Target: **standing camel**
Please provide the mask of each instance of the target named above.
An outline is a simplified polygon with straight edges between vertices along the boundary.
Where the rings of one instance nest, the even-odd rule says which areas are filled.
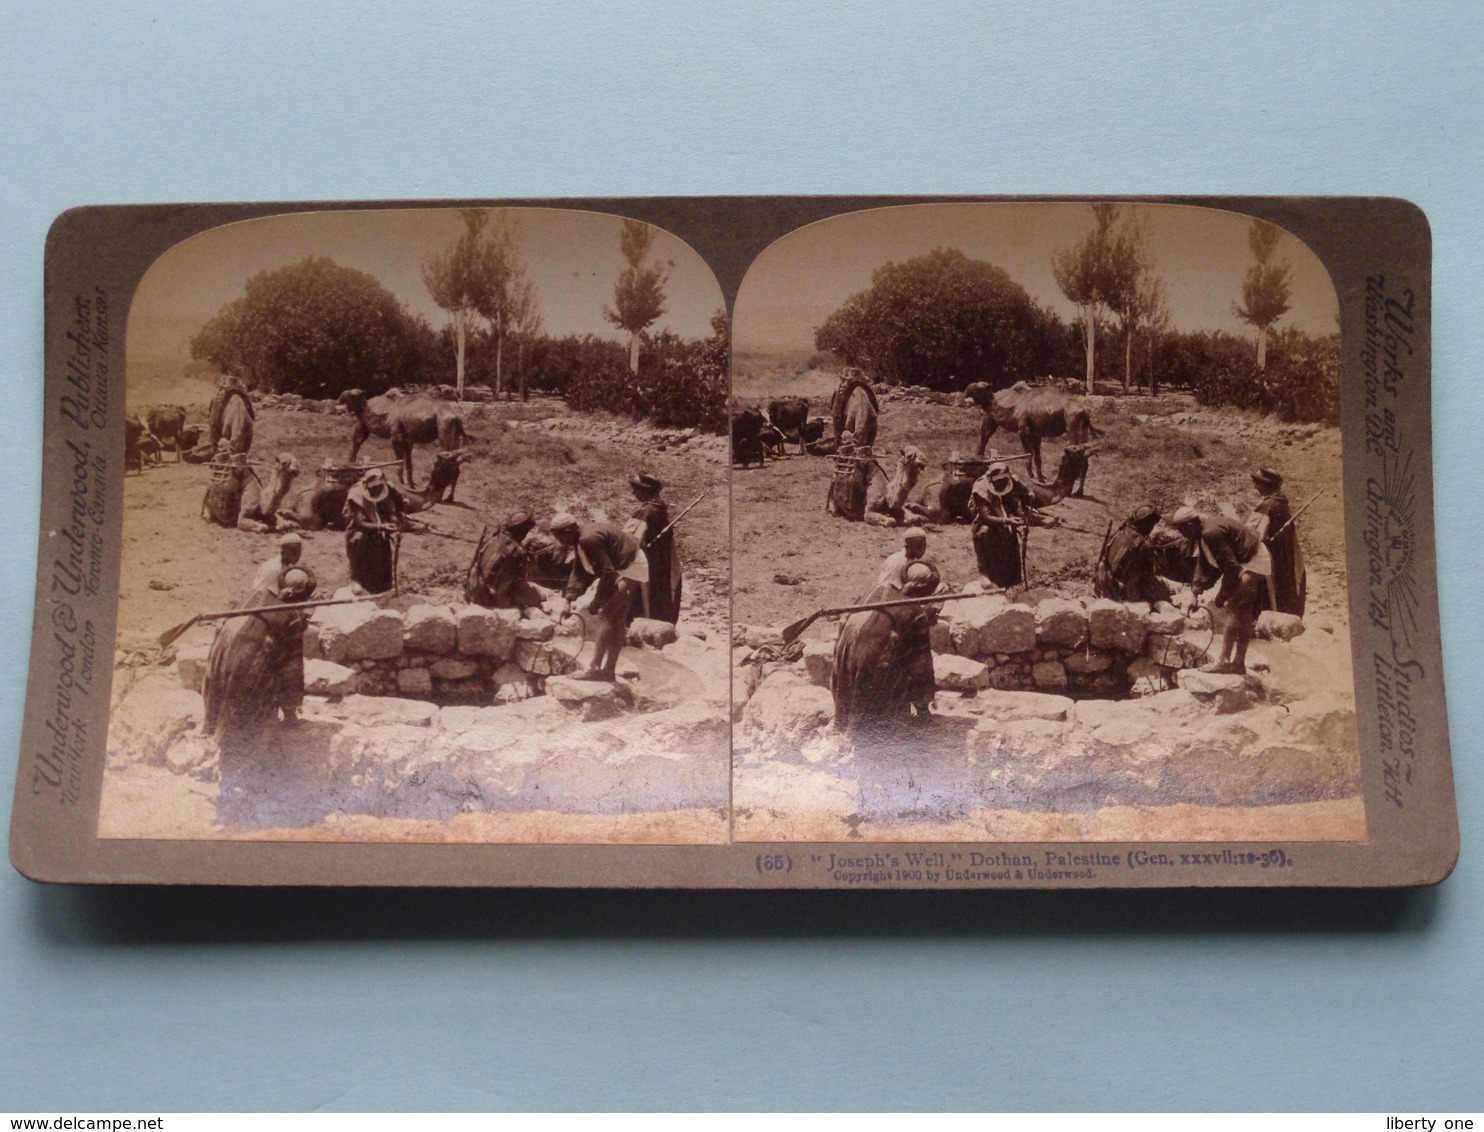
[[[363,389],[353,388],[342,391],[337,400],[337,404],[344,406],[355,419],[352,434],[348,463],[355,464],[360,448],[367,439],[374,436],[383,439],[390,439],[389,412],[396,399],[387,393],[368,399]]]
[[[228,443],[227,451],[234,455],[250,451],[253,438],[255,412],[246,392],[236,385],[228,385],[219,389],[210,407],[209,420],[211,443],[215,452],[221,440],[226,439]]]
[[[847,432],[852,433],[856,444],[867,447],[874,445],[877,433],[879,406],[875,393],[870,384],[858,371],[848,371],[831,398],[831,414],[837,441]]]
[[[1091,425],[1089,408],[1081,398],[1051,386],[1032,388],[1022,381],[996,394],[983,383],[975,383],[965,390],[965,401],[979,406],[984,413],[977,454],[982,457],[994,432],[1002,428],[1018,435],[1023,451],[1031,457],[1031,473],[1038,479],[1044,475],[1041,458],[1041,439],[1065,436],[1070,444],[1084,444],[1103,434]]]
[[[386,395],[368,399],[360,389],[350,389],[341,394],[339,400],[356,419],[349,459],[353,464],[365,439],[373,435],[391,440],[395,458],[400,462],[399,475],[403,485],[411,486],[414,482],[412,452],[415,445],[436,443],[442,452],[452,452],[463,448],[468,442],[461,411],[454,405],[424,394],[393,399]]]

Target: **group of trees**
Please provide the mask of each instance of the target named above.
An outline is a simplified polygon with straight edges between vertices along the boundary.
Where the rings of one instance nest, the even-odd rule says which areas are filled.
[[[1164,283],[1157,272],[1148,218],[1135,207],[1101,202],[1090,206],[1093,227],[1079,240],[1052,253],[1051,269],[1059,288],[1078,313],[1070,322],[1037,303],[1001,268],[946,247],[875,270],[870,288],[849,297],[816,331],[815,348],[832,351],[884,382],[956,390],[975,380],[1001,387],[1021,378],[1081,370],[1089,393],[1097,380],[1120,380],[1125,393],[1142,383],[1153,395],[1161,384],[1190,387],[1211,403],[1235,404],[1307,419],[1338,420],[1338,343],[1285,331],[1279,372],[1270,371],[1268,341],[1274,326],[1290,308],[1292,268],[1275,258],[1281,233],[1272,224],[1253,219],[1247,238],[1253,261],[1241,282],[1241,301],[1232,303],[1235,316],[1255,329],[1256,349],[1223,332],[1173,332]],[[1122,357],[1113,363],[1098,348],[1112,334]]]
[[[725,429],[728,341],[724,314],[713,320],[711,336],[694,341],[648,331],[665,312],[667,267],[650,261],[657,230],[639,221],[624,220],[618,237],[624,265],[603,318],[628,335],[628,345],[591,335],[555,337],[544,334],[537,292],[526,273],[518,227],[506,214],[466,208],[459,213],[463,230],[450,246],[423,261],[422,276],[431,298],[448,316],[439,330],[411,311],[372,276],[317,256],[251,277],[241,297],[223,306],[190,341],[191,357],[241,379],[252,389],[325,399],[353,387],[376,393],[395,386],[453,384],[461,398],[467,384],[486,384],[499,395],[517,388],[523,399],[532,388],[567,394],[578,408],[601,408],[654,419],[656,424]]]
[[[191,356],[244,379],[253,388],[319,398],[332,397],[347,388],[383,389],[421,368],[421,364],[437,347],[437,334],[425,320],[410,315],[399,301],[370,274],[342,267],[326,257],[309,257],[296,264],[273,271],[260,272],[248,280],[243,296],[224,305],[191,340]]]
[[[534,288],[527,278],[519,247],[519,228],[502,212],[492,223],[489,209],[470,208],[459,211],[465,230],[450,248],[430,256],[423,266],[423,281],[435,303],[447,312],[455,346],[455,386],[460,399],[464,394],[467,339],[475,318],[483,319],[494,342],[494,384],[496,395],[504,393],[504,346],[512,332],[529,338],[540,332],[541,321]],[[525,371],[520,369],[521,396],[526,396]]]
[[[1094,228],[1082,240],[1053,254],[1052,273],[1064,296],[1078,308],[1077,324],[1083,341],[1087,390],[1091,393],[1096,376],[1096,349],[1099,331],[1111,321],[1115,321],[1124,343],[1123,388],[1128,393],[1132,382],[1135,333],[1146,330],[1149,342],[1170,323],[1162,282],[1154,270],[1150,228],[1135,208],[1124,213],[1118,204],[1093,204]]]
[[[730,325],[725,311],[716,311],[711,321],[711,333],[706,339],[688,340],[669,332],[637,335],[642,350],[631,349],[627,360],[611,342],[608,351],[594,354],[566,375],[565,395],[568,405],[580,411],[605,411],[647,420],[660,427],[693,427],[721,434],[727,429],[730,356]],[[631,370],[628,363],[636,358],[638,369]]]

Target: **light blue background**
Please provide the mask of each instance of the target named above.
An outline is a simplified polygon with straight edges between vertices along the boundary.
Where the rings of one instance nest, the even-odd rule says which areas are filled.
[[[1481,696],[1479,379],[1484,356],[1483,16],[1477,4],[697,4],[363,4],[11,3],[0,12],[0,425],[7,489],[1,496],[0,804],[8,821],[29,640],[40,456],[42,243],[52,217],[73,204],[193,200],[811,192],[1219,192],[1401,195],[1427,210],[1435,238],[1435,416],[1444,643],[1464,848],[1462,864],[1442,888],[1423,894],[690,895],[89,891],[39,887],[0,869],[0,1109],[783,1107],[1458,1109],[1484,1107]]]

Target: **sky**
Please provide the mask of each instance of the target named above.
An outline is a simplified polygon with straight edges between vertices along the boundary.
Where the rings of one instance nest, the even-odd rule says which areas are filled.
[[[341,265],[370,273],[414,313],[426,316],[434,327],[444,326],[448,317],[431,299],[422,278],[422,263],[454,242],[464,229],[457,210],[438,208],[304,212],[244,221],[208,230],[170,248],[146,271],[130,307],[128,351],[189,361],[189,340],[224,304],[240,297],[250,276],[298,262],[308,256],[328,256]],[[615,282],[625,266],[619,251],[619,216],[564,209],[501,208],[519,227],[521,249],[548,335],[591,334],[623,341],[627,337],[603,318],[603,308],[612,303]],[[711,316],[724,305],[721,291],[709,268],[689,246],[661,229],[647,261],[668,263],[667,310],[653,327],[693,338],[709,336]]]
[[[813,350],[815,328],[851,295],[869,287],[873,270],[942,247],[954,248],[1003,268],[1037,300],[1070,320],[1076,313],[1051,276],[1052,253],[1076,242],[1094,226],[1086,203],[979,202],[893,206],[836,216],[791,232],[767,248],[750,267],[736,298],[733,331],[737,351]],[[240,296],[249,277],[319,254],[372,275],[414,312],[440,328],[447,320],[422,283],[422,264],[457,240],[463,225],[455,208],[301,212],[240,222],[203,232],[169,249],[147,271],[130,306],[129,353],[186,364],[192,335],[226,303]],[[502,208],[519,227],[521,249],[548,334],[593,334],[616,340],[625,336],[602,317],[624,265],[618,247],[619,217],[575,209]],[[1163,278],[1174,329],[1252,333],[1231,311],[1251,259],[1247,238],[1250,218],[1220,210],[1183,205],[1127,204],[1147,225],[1156,272]],[[711,317],[724,301],[711,270],[685,242],[660,229],[650,259],[668,264],[667,311],[654,326],[691,338],[707,336]],[[1293,268],[1291,309],[1278,324],[1316,333],[1335,331],[1338,304],[1330,278],[1312,251],[1284,232],[1275,257]]]
[[[873,270],[947,246],[1001,267],[1035,299],[1070,320],[1077,313],[1058,288],[1051,272],[1052,253],[1078,241],[1095,226],[1087,203],[1027,202],[984,202],[893,206],[836,216],[789,233],[768,247],[751,266],[738,292],[734,315],[735,350],[813,349],[813,330],[851,295],[870,287]],[[1232,302],[1240,299],[1241,281],[1252,260],[1248,242],[1250,218],[1221,210],[1182,205],[1129,204],[1149,227],[1155,272],[1163,278],[1174,330],[1215,330],[1252,333],[1232,312]],[[1291,309],[1276,327],[1294,326],[1313,334],[1337,331],[1338,301],[1329,275],[1308,247],[1285,231],[1274,257],[1293,267]]]

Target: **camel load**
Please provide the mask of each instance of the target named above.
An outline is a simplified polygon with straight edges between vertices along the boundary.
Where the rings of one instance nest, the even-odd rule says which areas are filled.
[[[875,466],[875,460],[869,448],[862,448],[848,454],[837,454],[831,457],[833,475],[826,503],[826,512],[854,522],[862,521],[865,517],[868,489],[872,472]]]
[[[971,494],[974,483],[986,473],[990,460],[983,458],[962,458],[955,452],[942,465],[944,475],[938,483],[928,485],[924,494],[922,513],[934,522],[970,522],[972,518]]]

